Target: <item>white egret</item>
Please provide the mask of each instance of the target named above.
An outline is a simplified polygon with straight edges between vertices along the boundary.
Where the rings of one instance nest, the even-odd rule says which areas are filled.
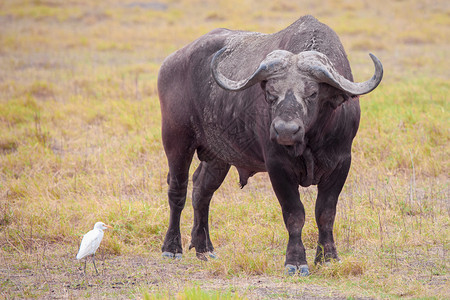
[[[94,229],[90,231],[84,235],[80,246],[79,251],[76,257],[79,260],[85,257],[92,255],[93,259],[93,263],[96,271],[98,275],[98,271],[95,264],[95,253],[99,246],[102,240],[104,234],[103,230],[105,230],[108,228],[112,228],[111,226],[107,225],[102,222],[98,222],[94,225]],[[87,259],[86,257],[84,268],[84,273],[86,273],[86,265]]]

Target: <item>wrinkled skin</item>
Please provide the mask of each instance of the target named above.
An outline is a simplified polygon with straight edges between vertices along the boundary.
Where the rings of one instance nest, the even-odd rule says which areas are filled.
[[[332,30],[312,17],[305,16],[284,30],[272,35],[255,35],[222,29],[212,31],[168,57],[161,67],[158,79],[158,86],[162,115],[162,138],[169,165],[168,192],[170,211],[169,227],[162,248],[163,256],[172,257],[182,253],[180,226],[180,216],[185,204],[189,169],[195,151],[201,162],[193,176],[193,196],[194,222],[190,247],[195,249],[198,257],[203,260],[213,256],[214,249],[210,239],[208,220],[210,203],[213,195],[223,181],[232,165],[238,169],[241,187],[245,186],[249,177],[258,172],[268,172],[271,183],[281,207],[283,219],[289,235],[285,265],[293,270],[300,269],[303,276],[308,274],[305,250],[301,237],[305,219],[305,211],[299,195],[298,186],[317,185],[318,189],[315,212],[319,233],[315,263],[338,259],[333,233],[338,197],[344,185],[351,163],[351,145],[358,128],[360,116],[358,96],[321,80],[300,66],[305,59],[297,53],[314,50],[326,56],[335,67],[335,71],[351,83],[352,79],[350,67],[341,43]],[[235,73],[240,76],[252,74],[261,61],[281,57],[279,68],[264,77],[259,76],[240,90],[230,91],[217,84],[210,69],[215,54],[224,47],[234,49],[230,56],[226,56],[219,71],[231,76]],[[241,49],[249,49],[256,44],[261,57],[250,49],[247,58]],[[233,67],[233,59],[237,60],[238,69]],[[232,56],[238,50],[238,59]],[[252,41],[246,44],[249,35]],[[255,56],[256,63],[250,61]],[[249,61],[248,65],[241,61]]]

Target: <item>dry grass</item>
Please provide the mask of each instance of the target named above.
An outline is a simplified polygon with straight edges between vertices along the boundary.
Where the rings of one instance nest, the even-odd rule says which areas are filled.
[[[126,1],[23,1],[0,2],[0,296],[7,298],[19,297],[194,298],[215,298],[219,290],[226,297],[270,298],[309,297],[449,297],[449,157],[449,64],[450,8],[446,1],[288,1],[172,1],[150,2]],[[287,238],[279,207],[265,173],[256,175],[243,190],[238,189],[238,175],[233,169],[215,196],[211,210],[211,236],[220,259],[206,264],[197,261],[193,252],[187,252],[182,263],[161,262],[159,252],[168,221],[166,182],[167,163],[161,145],[159,104],[156,91],[157,70],[165,56],[215,27],[273,32],[281,29],[308,12],[336,30],[347,50],[356,80],[364,80],[373,72],[367,52],[375,53],[385,65],[385,78],[377,90],[361,99],[362,111],[361,126],[353,147],[353,163],[349,178],[341,196],[335,228],[336,238],[342,262],[312,269],[310,278],[284,278],[282,268]],[[81,236],[99,220],[113,224],[115,229],[106,233],[100,249],[101,276],[81,277],[80,263],[74,259]],[[315,187],[300,190],[307,214],[304,236],[309,262],[313,261],[317,232],[314,217]],[[182,219],[182,237],[185,250],[189,244],[192,215],[190,195]]]

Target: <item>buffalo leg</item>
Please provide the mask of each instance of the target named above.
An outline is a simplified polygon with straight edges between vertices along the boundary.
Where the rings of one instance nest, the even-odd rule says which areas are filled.
[[[278,164],[273,164],[274,166],[269,169],[269,175],[273,188],[281,206],[284,222],[288,232],[289,237],[286,254],[285,267],[288,275],[292,275],[299,271],[300,275],[305,276],[309,275],[309,272],[306,259],[306,252],[301,237],[302,231],[305,221],[305,212],[304,207],[300,200],[298,189],[298,184],[293,178],[297,178],[283,169],[276,166]]]
[[[316,222],[318,227],[319,233],[318,244],[316,254],[315,263],[321,263],[333,260],[339,260],[333,236],[333,227],[335,219],[338,198],[346,180],[349,170],[351,162],[350,157],[339,164],[338,166],[329,177],[318,185],[318,194],[315,209]]]
[[[193,178],[193,184],[192,203],[194,211],[194,223],[191,235],[192,237],[190,249],[195,247],[198,259],[207,260],[208,256],[213,258],[214,256],[213,251],[214,249],[210,239],[208,219],[210,203],[212,196],[222,183],[229,171],[230,165],[217,161],[211,161],[209,162],[201,162],[201,163],[195,172]]]
[[[173,258],[174,257],[181,258],[182,252],[182,247],[180,227],[180,216],[185,205],[189,173],[189,169],[192,159],[194,151],[189,145],[188,143],[182,143],[182,140],[173,138],[174,139],[169,139],[163,140],[168,161],[169,167],[168,183],[169,185],[168,194],[170,213],[169,225],[162,248],[163,257]]]

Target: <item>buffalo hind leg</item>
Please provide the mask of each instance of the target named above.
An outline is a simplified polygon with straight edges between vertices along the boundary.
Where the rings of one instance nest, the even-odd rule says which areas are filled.
[[[315,263],[321,263],[328,262],[332,260],[339,260],[333,235],[333,229],[335,218],[338,198],[346,180],[349,170],[351,162],[351,157],[342,161],[329,177],[323,183],[319,183],[318,188],[318,193],[315,210],[316,221],[319,232],[318,244],[316,254]]]
[[[214,249],[210,239],[208,218],[209,214],[210,201],[215,191],[219,188],[229,171],[230,165],[220,161],[210,161],[208,162],[201,162],[199,166],[196,170],[193,176],[193,184],[192,203],[194,211],[194,223],[191,234],[192,238],[190,248],[188,249],[195,248],[197,257],[202,260],[207,260],[208,258],[215,258]]]
[[[185,205],[189,174],[189,169],[192,159],[194,151],[190,150],[179,151],[175,148],[173,149],[166,146],[166,154],[168,159],[169,167],[168,182],[169,186],[168,193],[170,212],[169,226],[162,247],[163,257],[168,258],[182,258],[182,247],[180,227],[180,216]]]
[[[298,272],[300,276],[309,276],[309,270],[306,258],[306,252],[301,237],[303,227],[305,223],[305,212],[303,204],[301,203],[298,188],[298,183],[294,181],[295,176],[294,176],[282,168],[278,167],[279,164],[273,164],[273,168],[269,168],[269,175],[273,188],[281,206],[284,221],[289,237],[286,253],[285,268],[286,274],[293,275]]]

